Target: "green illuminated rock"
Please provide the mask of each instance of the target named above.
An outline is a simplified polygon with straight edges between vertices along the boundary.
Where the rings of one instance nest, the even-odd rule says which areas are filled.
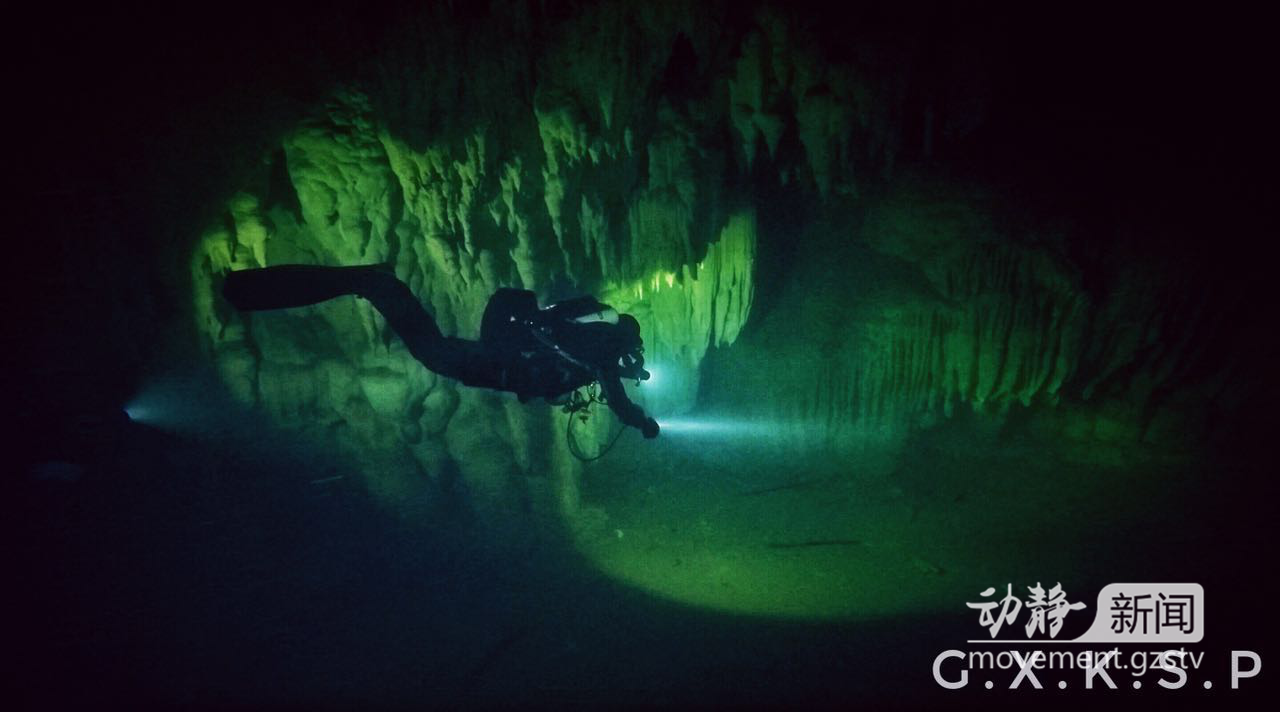
[[[232,269],[287,263],[390,265],[435,316],[445,334],[475,339],[486,300],[499,287],[531,288],[544,302],[592,293],[639,319],[656,379],[632,395],[659,416],[689,410],[702,392],[707,404],[733,408],[830,447],[870,438],[890,442],[968,407],[998,425],[1012,408],[1031,409],[1060,433],[1087,443],[1177,434],[1180,423],[1149,407],[1155,395],[1167,396],[1199,352],[1179,330],[1179,321],[1210,319],[1193,304],[1163,310],[1177,286],[1122,264],[1106,274],[1112,289],[1090,289],[1055,227],[1008,228],[999,197],[898,171],[907,78],[890,41],[832,62],[796,15],[767,7],[726,22],[736,5],[603,2],[563,16],[499,2],[482,24],[433,5],[384,43],[352,80],[281,137],[260,175],[224,201],[221,219],[205,227],[191,263],[196,322],[230,391],[294,427],[307,429],[370,462],[370,487],[393,498],[456,481],[466,487],[478,511],[499,517],[545,495],[566,510],[577,508],[579,463],[566,450],[564,415],[543,405],[520,406],[509,396],[473,392],[421,368],[366,302],[350,298],[281,313],[237,315],[216,295],[221,275]],[[762,218],[777,195],[791,195],[815,217]],[[607,416],[583,429],[590,448],[611,437]],[[769,283],[777,297],[766,313],[753,315],[758,288]],[[792,264],[770,264],[761,254],[796,253]],[[946,131],[960,137],[967,126],[959,115]]]
[[[839,448],[903,440],[913,428],[927,427],[963,408],[978,412],[998,427],[1015,407],[1036,420],[1043,434],[1088,449],[1144,439],[1180,448],[1186,441],[1173,433],[1194,431],[1194,408],[1160,409],[1152,401],[1153,394],[1179,392],[1181,373],[1203,350],[1176,321],[1180,318],[1203,318],[1202,298],[1181,299],[1188,308],[1160,307],[1177,303],[1175,288],[1147,269],[1121,263],[1116,266],[1117,289],[1101,294],[1089,291],[1054,231],[1017,235],[1000,226],[1001,202],[977,189],[958,189],[942,182],[903,179],[883,198],[868,202],[864,220],[853,229],[838,220],[818,220],[802,238],[816,249],[800,258],[801,267],[780,303],[747,340],[721,359],[711,393],[723,407],[790,426],[792,436],[808,445]]]
[[[577,465],[565,454],[545,455],[563,448],[563,417],[526,417],[523,411],[547,406],[514,407],[506,396],[479,395],[428,372],[412,359],[366,302],[349,298],[289,312],[236,315],[215,295],[220,276],[228,270],[291,262],[337,265],[387,263],[413,289],[447,334],[476,339],[482,310],[493,291],[505,286],[533,289],[544,301],[592,292],[640,318],[650,361],[664,375],[662,388],[641,389],[634,396],[658,414],[688,409],[697,395],[699,362],[710,345],[733,343],[751,311],[756,231],[751,209],[729,206],[720,190],[724,159],[708,153],[695,136],[708,129],[707,119],[665,108],[656,111],[624,94],[628,87],[655,81],[664,60],[653,56],[636,66],[615,54],[614,38],[593,35],[593,42],[551,48],[544,59],[564,68],[533,88],[533,105],[515,115],[518,127],[494,119],[440,133],[394,131],[395,117],[379,116],[379,86],[344,88],[282,139],[275,173],[287,176],[286,196],[245,190],[226,202],[226,219],[204,233],[192,263],[197,319],[232,392],[296,427],[312,430],[382,468],[370,468],[373,489],[401,495],[415,468],[422,483],[435,482],[443,470],[456,469],[481,510],[520,501],[520,475],[555,467],[560,488],[572,490]],[[617,32],[665,33],[670,43],[679,29],[670,17],[664,27],[639,28],[613,21]],[[448,97],[437,97],[434,111],[447,110]],[[596,427],[594,438],[609,437],[609,427]],[[572,503],[577,495],[562,490],[559,500]]]

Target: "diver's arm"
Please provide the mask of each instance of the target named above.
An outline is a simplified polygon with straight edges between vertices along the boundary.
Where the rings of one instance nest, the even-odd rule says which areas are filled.
[[[652,418],[647,417],[642,408],[633,403],[626,394],[618,374],[610,372],[600,374],[599,380],[607,401],[608,406],[615,412],[620,421],[626,425],[640,429],[646,438],[652,438],[657,436],[659,429],[657,422]]]

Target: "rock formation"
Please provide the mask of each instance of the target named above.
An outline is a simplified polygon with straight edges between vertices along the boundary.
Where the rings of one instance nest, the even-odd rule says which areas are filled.
[[[391,496],[457,477],[483,500],[516,507],[523,475],[551,475],[547,496],[572,509],[578,465],[564,448],[562,414],[460,386],[420,368],[367,303],[352,298],[282,313],[238,315],[216,295],[220,277],[228,270],[284,263],[390,264],[451,335],[475,339],[486,299],[501,286],[531,288],[544,302],[579,293],[593,293],[638,318],[662,386],[638,388],[635,396],[661,416],[688,411],[699,398],[801,427],[830,446],[870,434],[888,440],[966,407],[997,417],[1013,406],[1042,409],[1078,438],[1136,438],[1173,434],[1186,424],[1158,407],[1188,392],[1211,399],[1225,388],[1193,332],[1213,319],[1212,299],[1179,298],[1178,274],[1131,262],[1101,269],[1081,258],[1067,230],[1045,220],[1011,228],[1000,195],[920,169],[937,151],[961,141],[983,124],[983,71],[971,61],[946,64],[948,76],[923,88],[915,70],[921,47],[874,28],[833,39],[816,17],[766,4],[743,14],[735,4],[602,2],[576,6],[506,2],[477,15],[441,6],[413,12],[367,54],[347,85],[337,88],[265,156],[260,174],[224,202],[221,219],[203,229],[191,263],[199,330],[231,391],[293,426],[315,431],[370,462],[370,486]],[[761,202],[786,193],[810,208],[784,230],[760,225]],[[787,245],[798,256],[787,265],[762,259],[762,245]],[[767,313],[753,314],[757,286],[778,286]],[[716,347],[714,378],[704,385],[704,357]]]

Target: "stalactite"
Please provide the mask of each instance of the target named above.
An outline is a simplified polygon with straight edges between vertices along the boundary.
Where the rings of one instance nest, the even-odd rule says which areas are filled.
[[[710,344],[731,343],[744,325],[751,303],[755,226],[750,213],[735,214],[720,225],[698,222],[698,202],[707,200],[701,155],[686,117],[668,110],[659,113],[660,126],[644,145],[621,145],[587,130],[589,122],[548,96],[528,120],[537,128],[539,147],[493,140],[494,127],[486,126],[419,148],[387,131],[361,93],[344,89],[321,112],[282,141],[287,172],[297,197],[297,213],[263,208],[263,199],[245,191],[228,201],[226,225],[205,232],[193,261],[198,320],[234,392],[293,424],[340,423],[343,442],[369,456],[440,468],[442,452],[467,471],[466,459],[479,450],[448,434],[467,389],[424,374],[365,301],[342,300],[280,314],[237,316],[216,298],[218,278],[228,270],[291,262],[345,264],[389,263],[430,309],[446,333],[475,339],[487,298],[501,286],[525,287],[545,295],[554,283],[566,280],[638,313],[652,362],[662,363],[666,384],[658,395],[641,400],[652,410],[688,408],[696,392],[698,365]],[[520,427],[494,430],[513,452],[527,451],[530,434]],[[463,399],[473,411],[497,406]],[[528,467],[531,458],[511,456],[511,461]],[[610,135],[632,136],[615,125]],[[623,121],[612,101],[613,121]]]
[[[1107,290],[1087,289],[1077,268],[1057,249],[1054,235],[1011,235],[994,226],[992,202],[977,194],[949,195],[913,186],[877,200],[857,234],[843,239],[826,234],[831,225],[815,224],[801,238],[822,245],[801,258],[802,266],[782,302],[749,340],[721,363],[711,389],[721,406],[752,413],[770,423],[794,423],[803,440],[847,446],[895,437],[966,407],[999,418],[1013,406],[1054,410],[1082,422],[1061,428],[1073,438],[1142,438],[1159,398],[1194,387],[1213,394],[1212,378],[1201,387],[1188,379],[1199,377],[1208,340],[1191,336],[1208,332],[1212,302],[1191,280],[1172,281],[1148,268],[1120,261],[1106,278]],[[845,279],[833,284],[821,275],[833,273],[826,261],[840,262]],[[795,343],[792,333],[826,335],[827,342]]]
[[[640,320],[650,362],[664,382],[639,388],[635,397],[661,414],[691,407],[709,349],[737,342],[751,313],[756,283],[777,277],[756,260],[755,182],[785,184],[821,212],[866,215],[860,226],[824,238],[818,228],[758,239],[799,240],[799,276],[744,352],[750,364],[723,363],[719,394],[747,411],[787,424],[778,431],[831,441],[863,435],[896,438],[910,426],[967,407],[998,413],[1014,405],[1122,398],[1139,405],[1195,367],[1202,349],[1179,325],[1211,323],[1214,317],[1193,296],[1178,301],[1175,288],[1117,268],[1109,291],[1090,290],[1052,235],[1014,235],[996,227],[990,198],[895,177],[895,161],[910,154],[901,134],[909,81],[905,51],[886,40],[833,63],[786,12],[763,9],[740,23],[723,23],[714,5],[602,2],[568,18],[547,19],[520,2],[482,33],[461,20],[459,32],[424,32],[451,22],[448,8],[431,7],[377,58],[364,80],[337,91],[274,147],[297,201],[277,201],[259,186],[229,195],[222,218],[205,227],[191,263],[198,327],[231,391],[296,423],[315,423],[364,456],[416,463],[430,477],[455,466],[493,493],[499,472],[549,466],[570,482],[576,467],[558,444],[545,444],[562,420],[512,417],[501,401],[480,398],[421,369],[366,303],[348,299],[278,315],[238,316],[216,297],[220,278],[227,270],[283,263],[390,264],[451,335],[475,339],[486,300],[500,286],[533,289],[544,302],[570,291],[596,294]],[[967,130],[947,113],[930,141],[935,152]],[[501,467],[467,472],[467,459],[491,449]],[[457,428],[479,418],[484,442],[468,440]],[[693,75],[672,78],[667,66],[678,40],[689,46],[671,69]],[[539,437],[550,455],[542,464],[532,454]],[[672,80],[699,89],[667,92]],[[575,502],[576,492],[557,492],[563,503]],[[885,177],[874,192],[859,187]],[[763,178],[752,167],[777,171]]]

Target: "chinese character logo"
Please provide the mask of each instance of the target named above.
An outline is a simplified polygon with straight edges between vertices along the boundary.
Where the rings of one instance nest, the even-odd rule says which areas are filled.
[[[1168,643],[1188,644],[1200,642],[1204,635],[1204,591],[1202,585],[1191,583],[1113,583],[1105,586],[1097,595],[1096,615],[1086,630],[1070,641],[1077,643]],[[989,632],[989,638],[968,641],[972,643],[996,642],[1003,643],[1015,642],[1007,634],[999,640],[1000,632],[1016,624],[1024,630],[1027,639],[1058,639],[1069,613],[1087,608],[1086,603],[1070,601],[1060,582],[1048,588],[1038,582],[1015,591],[1013,584],[1006,584],[1003,594],[994,586],[980,592],[983,601],[965,603],[968,608],[979,611],[979,624]]]
[[[1012,584],[1007,584],[1005,596],[997,602],[966,603],[967,607],[980,611],[979,623],[987,629],[993,639],[997,636],[1001,628],[1007,624],[1012,625],[1023,608],[1027,609],[1029,616],[1024,628],[1028,639],[1037,633],[1043,635],[1047,629],[1050,638],[1056,638],[1062,627],[1065,617],[1070,611],[1084,609],[1086,604],[1079,602],[1073,603],[1068,601],[1060,583],[1046,591],[1038,581],[1034,586],[1028,586],[1029,598],[1025,603],[1012,592]],[[992,586],[979,594],[985,598],[995,595],[996,589]],[[998,607],[999,613],[994,613]]]
[[[1189,635],[1195,633],[1195,619],[1194,594],[1169,594],[1164,592],[1137,594],[1128,594],[1123,590],[1110,597],[1111,631],[1120,634],[1157,634],[1170,631]]]

